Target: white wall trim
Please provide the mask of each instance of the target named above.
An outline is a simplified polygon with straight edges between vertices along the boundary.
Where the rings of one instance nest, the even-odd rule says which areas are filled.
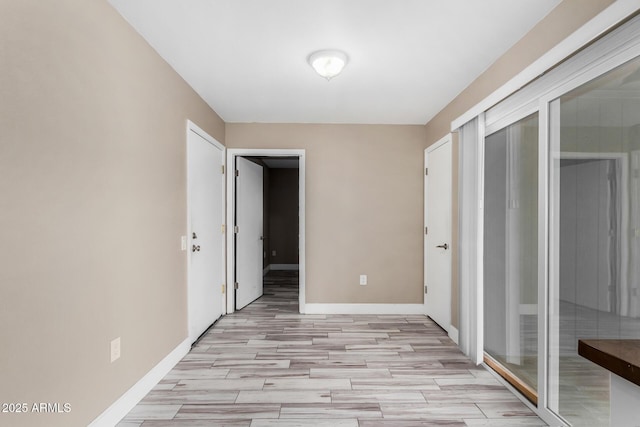
[[[452,141],[452,135],[453,134],[449,133],[448,134],[444,136],[440,139],[425,149],[425,152],[429,153],[433,151],[443,145]]]
[[[235,180],[231,178],[236,156],[296,157],[299,159],[299,272],[299,313],[306,313],[305,308],[305,276],[306,266],[305,249],[305,149],[227,149],[227,180],[226,196],[227,216],[226,224],[228,229],[233,229],[235,214]],[[229,232],[225,234],[227,239],[227,254],[226,258],[227,284],[235,283],[234,271],[235,257],[235,243],[233,233]],[[235,305],[235,292],[229,291],[227,295],[227,313],[233,313]]]
[[[554,47],[506,83],[452,122],[450,131],[454,131],[483,112],[495,105],[574,53],[581,48],[602,35],[623,20],[637,11],[640,7],[640,0],[617,0],[607,8]]]
[[[451,325],[448,334],[449,336],[457,345],[459,341],[459,332],[457,328]]]
[[[338,303],[334,304],[316,303],[306,303],[306,314],[375,314],[424,315],[424,304],[386,304],[382,303],[364,304],[358,304]]]
[[[263,272],[263,276],[267,275],[270,270],[271,272],[271,265],[266,265],[268,266],[264,267]]]
[[[191,120],[187,120],[187,136],[189,131],[192,131],[200,136],[204,139],[224,152],[226,147],[215,139],[202,129],[193,122]]]
[[[296,271],[300,269],[300,268],[299,264],[270,264],[270,270],[279,270]]]
[[[162,378],[168,374],[171,370],[190,350],[191,346],[188,338],[181,343],[134,385],[102,413],[89,424],[89,427],[111,427],[119,423],[153,388]]]

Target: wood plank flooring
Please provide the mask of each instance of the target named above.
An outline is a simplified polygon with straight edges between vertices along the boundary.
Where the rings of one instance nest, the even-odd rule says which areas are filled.
[[[256,427],[324,426],[337,427],[481,426],[542,426],[547,425],[482,367],[477,367],[466,358],[444,332],[427,317],[418,315],[298,315],[297,276],[290,272],[276,272],[265,277],[264,296],[242,310],[222,318],[191,351],[120,423],[121,427],[233,426]]]

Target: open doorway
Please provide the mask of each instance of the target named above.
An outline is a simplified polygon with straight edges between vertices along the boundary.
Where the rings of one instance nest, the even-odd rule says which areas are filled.
[[[251,159],[262,164],[264,181],[263,192],[263,222],[264,226],[263,255],[263,291],[264,299],[283,313],[299,312],[299,300],[298,296],[299,276],[299,157],[255,157]]]
[[[236,291],[236,310],[241,309],[258,297],[264,297],[259,301],[269,304],[284,313],[298,313],[299,259],[299,157],[285,157],[245,156],[236,158],[236,168],[240,162],[251,162],[253,168],[261,169],[262,177],[262,195],[253,195],[250,201],[242,202],[247,196],[241,192],[252,192],[250,186],[243,182],[242,171],[236,178],[236,224],[240,224],[240,219],[253,215],[255,224],[254,228],[261,224],[260,238],[254,241],[261,246],[260,255],[262,261],[249,266],[244,258],[251,249],[252,241],[247,242],[241,231],[236,234],[236,269],[235,273],[238,283],[242,282],[241,277],[251,270],[261,273],[257,287],[262,291],[259,296],[246,298],[247,293],[241,286]],[[254,204],[262,202],[262,218],[255,217],[261,213]],[[243,206],[251,212],[243,212],[238,206]],[[257,179],[254,185],[261,180]]]
[[[230,173],[227,182],[227,223],[230,231],[227,235],[227,282],[230,286],[227,296],[227,306],[230,313],[251,303],[251,307],[259,307],[262,299],[277,300],[284,310],[304,313],[304,280],[305,274],[304,237],[304,150],[251,150],[228,149],[227,166]],[[249,195],[257,185],[261,188],[260,194]],[[246,222],[252,216],[251,223]],[[259,257],[254,255],[259,250]]]

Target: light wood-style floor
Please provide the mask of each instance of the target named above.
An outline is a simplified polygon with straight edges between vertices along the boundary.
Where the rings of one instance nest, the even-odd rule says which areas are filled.
[[[297,277],[290,273],[270,275],[265,279],[264,296],[244,309],[220,319],[192,350],[120,423],[120,427],[203,426],[245,426],[256,427],[279,426],[359,427],[458,426],[542,426],[547,425],[483,368],[474,366],[440,328],[424,315],[298,315]]]

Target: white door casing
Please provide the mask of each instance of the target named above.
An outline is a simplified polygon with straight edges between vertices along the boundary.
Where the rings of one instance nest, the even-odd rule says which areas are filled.
[[[239,286],[236,291],[235,308],[239,310],[263,295],[263,167],[244,158],[236,157],[236,225],[237,229],[236,238],[236,282]]]
[[[452,266],[451,246],[452,190],[452,140],[450,134],[425,150],[425,208],[424,212],[425,220],[424,257],[425,271],[425,290],[424,301],[426,314],[448,332],[451,327],[451,288]]]
[[[224,236],[222,232],[224,221],[224,177],[222,167],[224,163],[224,147],[194,124],[188,121],[187,139],[188,191],[188,233],[187,237],[188,269],[188,327],[189,337],[192,344],[223,313],[225,301],[222,286],[224,282]]]
[[[232,149],[226,149],[227,157],[227,168],[233,171],[236,158],[243,156],[288,157],[297,157],[299,161],[299,236],[298,240],[299,246],[299,313],[306,313],[306,300],[305,281],[306,277],[305,232],[305,153],[304,149]],[[232,285],[236,280],[235,271],[236,260],[235,235],[230,228],[226,236],[227,264],[226,268],[227,274],[227,282],[231,291]],[[230,177],[227,181],[226,194],[227,224],[234,224],[236,213],[236,181]],[[235,292],[227,292],[227,313],[233,313],[235,306]]]

